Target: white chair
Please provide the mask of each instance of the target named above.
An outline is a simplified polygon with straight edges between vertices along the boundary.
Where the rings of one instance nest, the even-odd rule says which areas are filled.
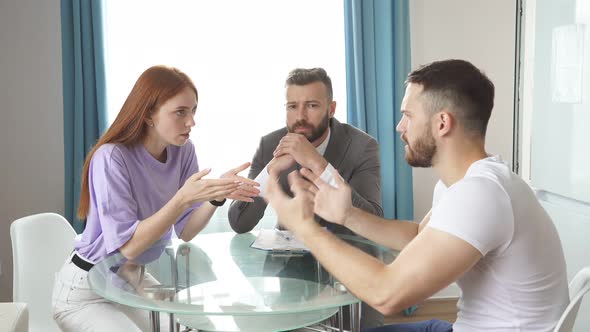
[[[69,253],[73,250],[73,245],[76,234],[74,230],[65,218],[55,213],[42,213],[17,219],[11,225],[10,229],[13,257],[13,302],[25,302],[28,306],[30,317],[29,325],[30,331],[60,331],[53,319],[51,299],[55,274],[60,269]]]
[[[569,286],[570,303],[566,308],[555,328],[553,332],[571,332],[573,328],[578,312],[580,305],[585,294],[590,291],[590,267],[585,267],[576,274]]]
[[[7,332],[28,332],[28,314],[27,305],[24,303],[16,303],[12,302],[10,303],[0,303],[0,331]]]

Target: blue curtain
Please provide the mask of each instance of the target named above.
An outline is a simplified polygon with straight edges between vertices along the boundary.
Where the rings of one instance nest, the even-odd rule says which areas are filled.
[[[347,111],[348,122],[375,137],[380,145],[380,150],[382,177],[382,195],[385,218],[413,219],[413,197],[411,168],[406,163],[403,143],[395,131],[395,127],[401,117],[399,109],[405,90],[404,81],[410,69],[410,47],[409,2],[405,0],[344,0],[346,47],[347,91],[348,105]]]
[[[84,228],[84,223],[76,218],[76,213],[80,194],[81,174],[85,156],[106,128],[107,123],[105,74],[103,44],[102,1],[98,0],[61,0],[62,52],[64,123],[65,186],[65,216],[72,224],[79,234]]]

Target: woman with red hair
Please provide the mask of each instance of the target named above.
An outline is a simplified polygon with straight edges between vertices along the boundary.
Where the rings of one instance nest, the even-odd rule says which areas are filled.
[[[259,193],[256,182],[237,175],[248,167],[250,163],[245,163],[225,173],[218,179],[204,179],[211,169],[199,170],[194,147],[189,138],[190,131],[195,124],[194,117],[198,100],[197,90],[189,77],[177,69],[164,66],[155,66],[146,70],[138,79],[114,122],[89,153],[85,161],[82,176],[82,187],[78,217],[86,220],[86,229],[76,238],[74,251],[57,275],[53,295],[54,318],[63,331],[134,331],[148,329],[147,313],[108,301],[89,290],[87,274],[91,267],[108,256],[118,252],[131,261],[141,262],[141,255],[149,249],[168,242],[174,231],[181,240],[190,241],[206,226],[216,208],[224,203],[227,198],[249,202]],[[137,274],[149,281],[150,275],[143,272],[143,266],[139,265]]]

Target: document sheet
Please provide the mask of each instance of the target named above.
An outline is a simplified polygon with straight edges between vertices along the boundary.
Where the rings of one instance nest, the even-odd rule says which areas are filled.
[[[276,229],[267,229],[263,230],[259,230],[256,240],[252,243],[251,247],[263,250],[272,251],[306,252],[309,252],[308,248],[289,231]]]

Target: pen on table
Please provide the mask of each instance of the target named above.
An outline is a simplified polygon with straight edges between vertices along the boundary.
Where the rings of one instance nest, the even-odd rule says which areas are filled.
[[[284,233],[282,233],[284,232],[280,230],[276,228],[275,227],[275,232],[280,236],[286,240],[289,241],[291,240],[291,237],[288,235]]]

